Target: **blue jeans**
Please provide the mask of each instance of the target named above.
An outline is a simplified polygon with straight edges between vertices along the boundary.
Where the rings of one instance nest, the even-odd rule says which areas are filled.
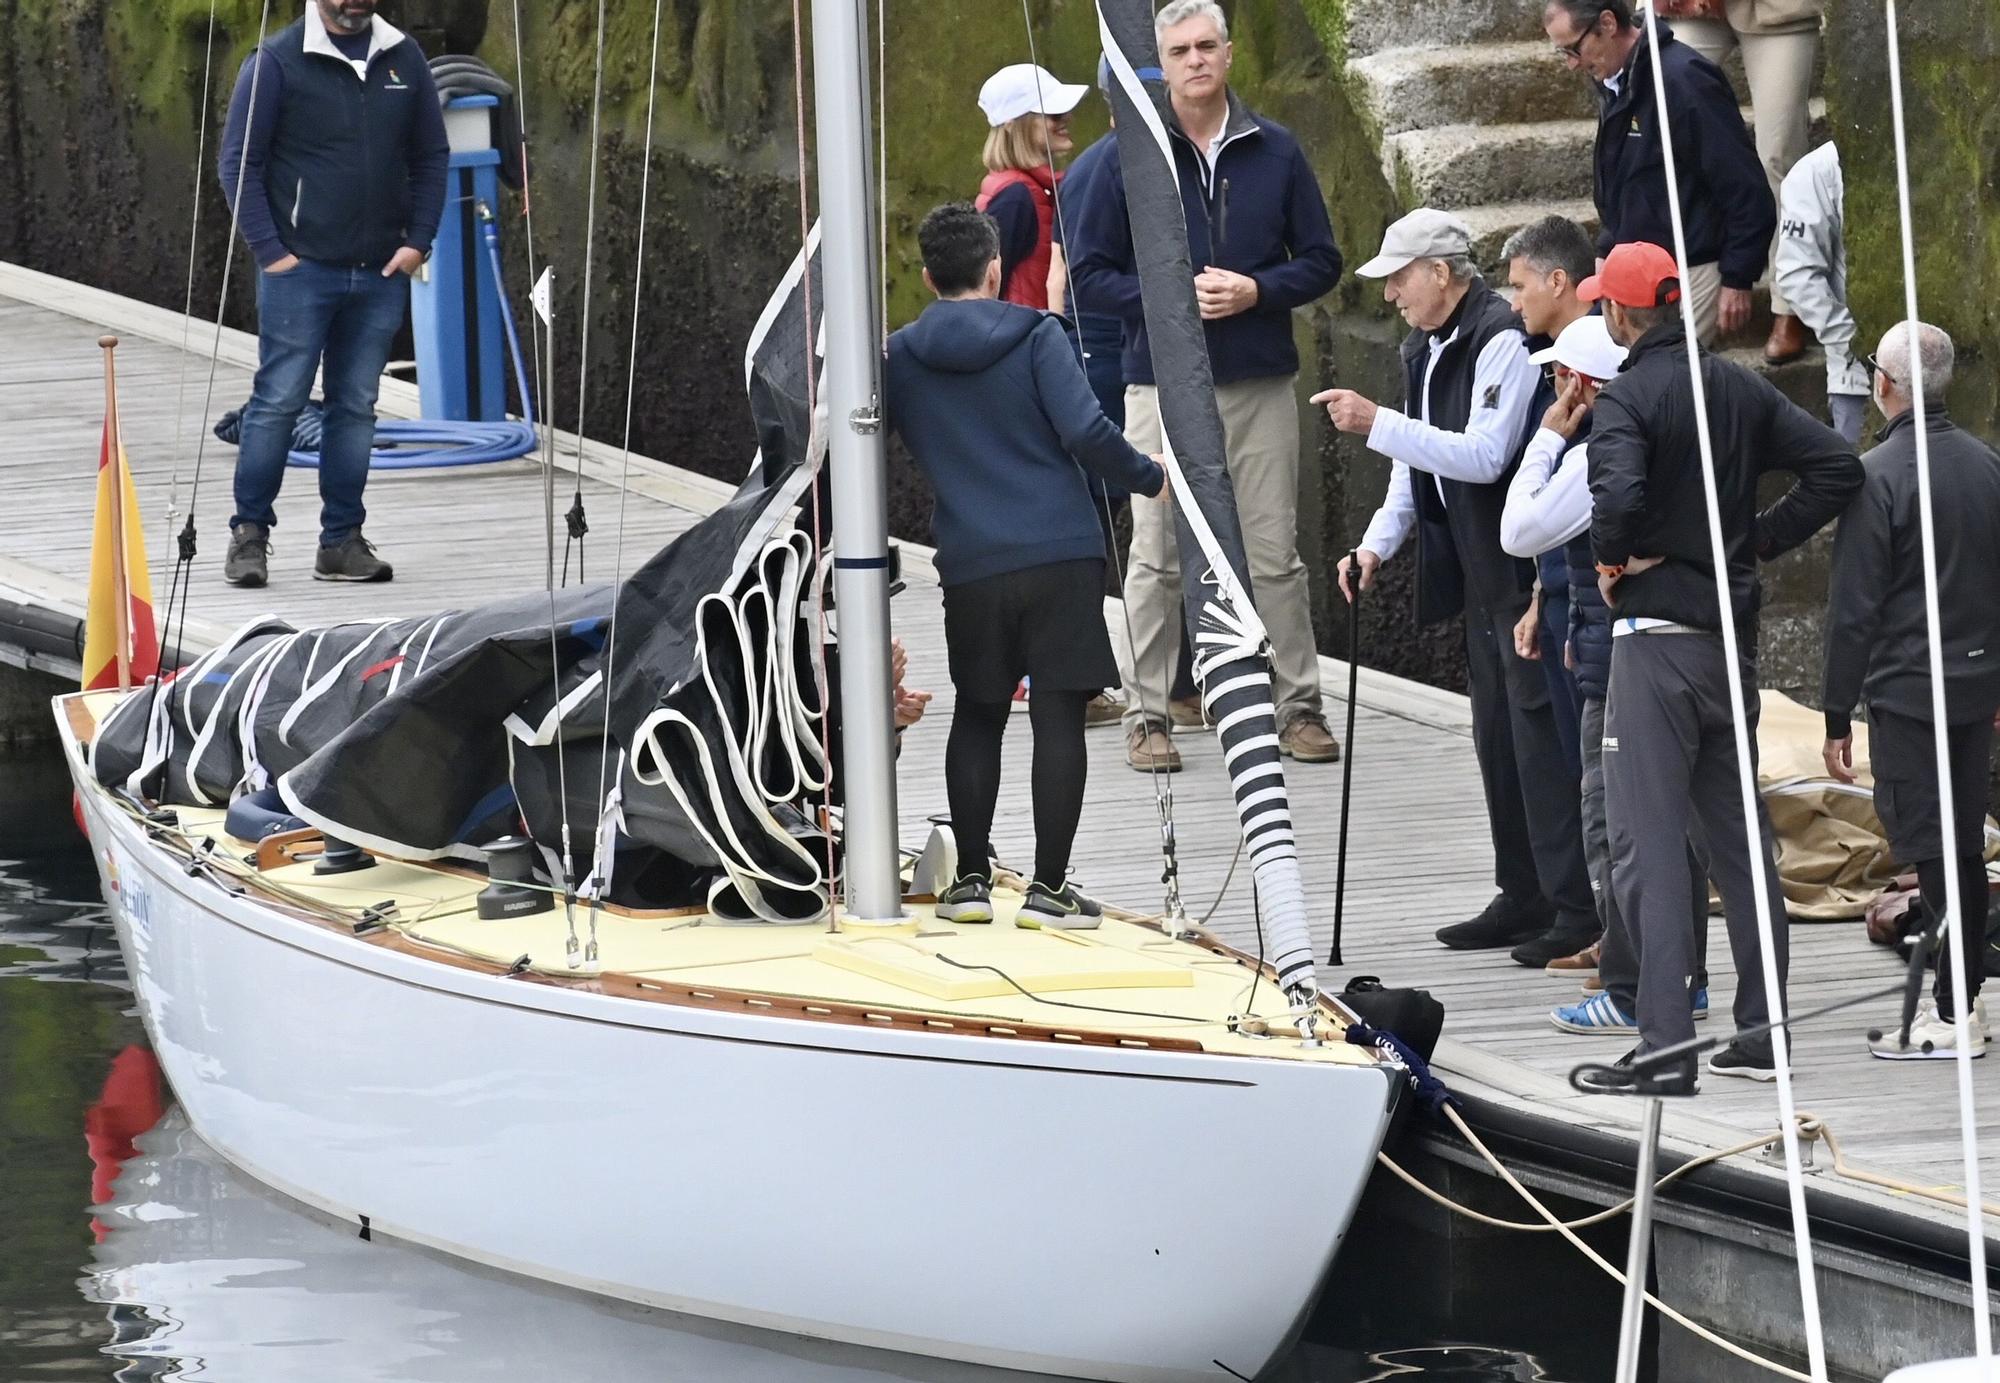
[[[1583,771],[1579,733],[1583,701],[1573,672],[1564,665],[1564,653],[1570,619],[1570,602],[1567,588],[1552,590],[1544,587],[1538,645],[1542,655],[1541,664],[1549,689],[1566,768],[1579,780]]]
[[[316,371],[323,369],[325,413],[319,472],[322,546],[334,546],[362,527],[366,514],[362,499],[370,465],[379,382],[408,305],[408,277],[400,273],[384,278],[377,267],[346,268],[302,259],[295,267],[281,274],[258,272],[260,366],[243,417],[234,485],[236,506],[231,525],[249,522],[272,527],[296,419],[309,398]]]

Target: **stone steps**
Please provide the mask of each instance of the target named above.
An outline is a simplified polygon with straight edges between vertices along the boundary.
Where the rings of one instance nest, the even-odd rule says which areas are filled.
[[[1429,47],[1526,40],[1540,35],[1544,0],[1345,0],[1345,32],[1349,59],[1360,58],[1394,48]]]
[[[1506,240],[1517,229],[1552,214],[1561,215],[1576,222],[1594,236],[1600,225],[1594,202],[1586,196],[1572,201],[1541,201],[1494,203],[1473,207],[1459,208],[1455,212],[1474,232],[1473,255],[1483,270],[1505,269],[1499,262],[1499,255]]]
[[[1381,137],[1429,127],[1475,124],[1511,124],[1558,119],[1594,119],[1598,101],[1589,83],[1554,59],[1547,41],[1533,41],[1390,49],[1351,61],[1348,71],[1351,85],[1356,85],[1359,111]]]

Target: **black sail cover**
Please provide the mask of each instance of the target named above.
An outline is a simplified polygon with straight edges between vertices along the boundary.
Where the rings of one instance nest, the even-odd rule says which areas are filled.
[[[809,403],[819,332],[805,305],[820,303],[817,227],[753,329],[744,367],[759,449],[749,475],[727,503],[671,542],[619,584],[534,591],[464,611],[300,629],[272,617],[248,623],[165,685],[129,694],[103,721],[92,747],[92,771],[102,784],[174,805],[222,805],[245,793],[342,839],[403,858],[473,857],[498,835],[526,832],[540,846],[550,882],[593,896],[658,906],[704,901],[729,914],[785,922],[819,915],[827,905],[826,844],[811,809],[828,780],[824,699],[815,650],[824,567],[794,516],[825,447]]]
[[[1196,298],[1184,210],[1167,124],[1173,117],[1159,65],[1153,6],[1148,0],[1098,0],[1102,45],[1114,78],[1110,92],[1174,501],[1177,537],[1196,678],[1222,746],[1261,910],[1281,984],[1297,998],[1316,993],[1313,944],[1278,741],[1267,635],[1252,604],[1239,517],[1226,465],[1224,434]]]

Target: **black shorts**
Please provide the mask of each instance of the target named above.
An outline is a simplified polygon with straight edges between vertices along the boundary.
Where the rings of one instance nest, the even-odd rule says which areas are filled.
[[[991,703],[1009,700],[1023,675],[1043,689],[1097,692],[1121,684],[1103,614],[1105,567],[1103,559],[1081,559],[1036,566],[944,588],[945,627],[952,682],[960,698]]]

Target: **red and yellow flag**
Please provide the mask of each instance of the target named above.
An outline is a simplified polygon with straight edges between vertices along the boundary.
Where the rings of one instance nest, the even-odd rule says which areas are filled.
[[[106,336],[100,343],[106,354],[106,414],[99,462],[88,603],[82,664],[84,689],[139,686],[159,671],[159,654],[146,556],[135,488],[120,436],[112,358],[117,339]]]

